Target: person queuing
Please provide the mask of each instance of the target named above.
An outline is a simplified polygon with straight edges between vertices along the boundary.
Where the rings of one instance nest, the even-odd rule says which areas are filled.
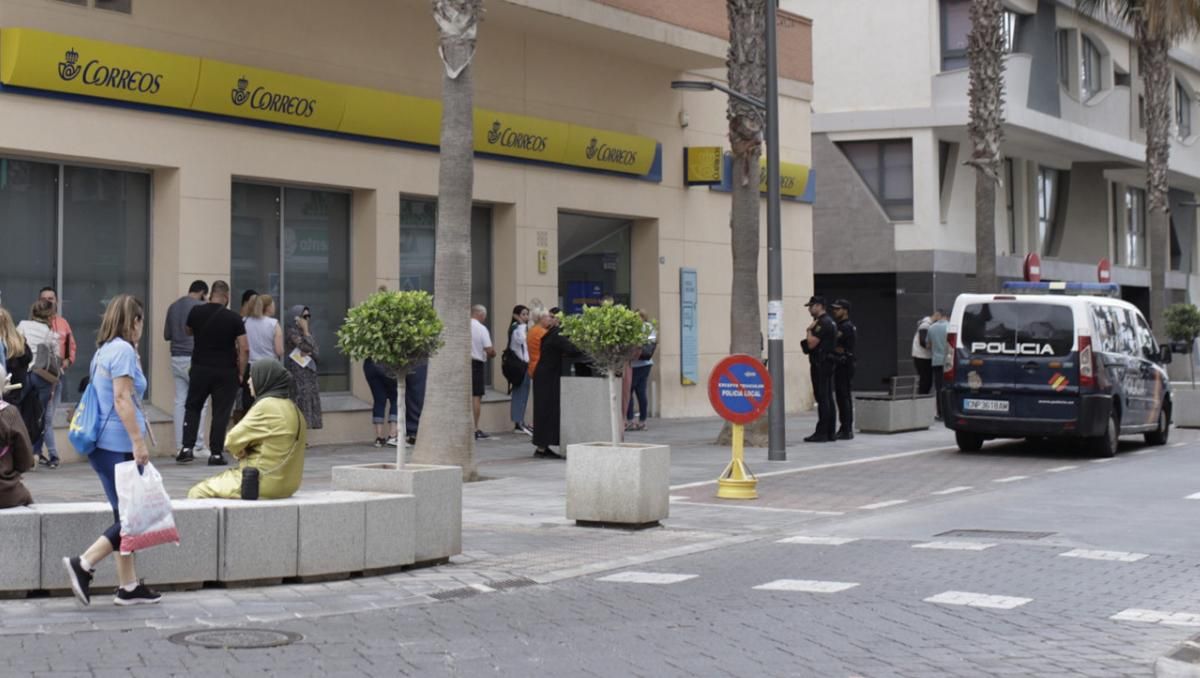
[[[208,398],[212,397],[212,418],[209,435],[210,454],[208,464],[215,466],[228,464],[223,455],[225,435],[239,387],[243,380],[248,362],[248,344],[242,317],[227,308],[230,300],[230,290],[227,282],[219,280],[212,284],[210,302],[193,308],[188,315],[184,331],[194,337],[194,347],[191,364],[188,396],[186,401],[183,445],[176,458],[176,463],[192,463],[204,404]]]
[[[487,308],[481,305],[474,305],[471,309],[470,327],[471,331],[472,407],[475,429],[474,436],[476,440],[485,439],[491,437],[479,428],[482,397],[485,391],[487,360],[495,356],[495,352],[489,332],[485,324],[487,317]]]
[[[836,341],[837,327],[826,311],[826,301],[824,297],[812,296],[806,305],[814,321],[806,328],[806,337],[801,345],[802,351],[809,356],[811,377],[818,410],[818,421],[815,433],[803,439],[805,442],[822,443],[836,440],[836,422],[833,390],[834,364],[833,357]]]
[[[96,566],[109,555],[115,554],[118,586],[113,602],[120,606],[160,602],[161,595],[138,581],[133,555],[120,555],[121,527],[115,476],[116,464],[135,460],[140,467],[149,463],[146,422],[140,403],[148,384],[136,350],[143,332],[143,305],[132,296],[123,294],[115,297],[108,304],[97,335],[97,350],[92,360],[90,385],[95,391],[101,412],[117,415],[105,416],[96,448],[87,457],[99,480],[113,511],[114,523],[81,555],[62,559],[74,596],[83,605],[90,605],[90,587]]]
[[[190,382],[190,371],[195,338],[186,330],[187,319],[191,310],[204,304],[209,291],[207,283],[202,280],[195,280],[190,285],[187,294],[179,298],[168,307],[164,323],[163,338],[170,343],[170,357],[175,390],[174,407],[174,432],[176,449],[183,449],[183,431],[186,412],[185,408]],[[206,450],[204,433],[197,430],[196,450]],[[206,400],[202,413],[202,419],[208,418],[209,408]]]
[[[558,314],[560,310],[555,306],[543,317],[541,325],[546,330],[539,336],[537,357],[530,365],[534,368],[533,377],[534,399],[534,426],[532,439],[535,447],[534,457],[550,459],[563,459],[564,457],[549,447],[560,445],[561,384],[564,362],[581,353],[560,331]]]
[[[653,366],[654,347],[657,343],[657,333],[654,324],[650,322],[645,311],[639,308],[638,313],[642,319],[643,327],[648,334],[647,344],[637,350],[637,357],[626,365],[626,369],[631,371],[631,394],[627,402],[625,414],[626,421],[625,430],[645,431],[648,412],[648,405],[649,401],[647,391],[648,380]],[[638,417],[636,423],[634,419],[635,399],[638,412]]]
[[[937,420],[942,420],[942,412],[941,393],[944,385],[943,378],[944,363],[949,359],[948,340],[948,317],[944,309],[938,308],[932,316],[933,322],[928,329],[928,337],[931,354],[931,368]]]
[[[932,365],[931,360],[932,356],[928,339],[928,330],[933,321],[932,317],[926,316],[919,320],[912,341],[911,354],[918,379],[918,392],[922,395],[928,394],[932,387]]]
[[[61,404],[68,382],[65,376],[68,369],[74,364],[76,357],[76,342],[70,324],[61,314],[57,291],[54,287],[46,286],[39,292],[39,300],[48,302],[52,305],[51,328],[57,335],[61,344],[58,353],[61,359],[59,382],[53,390],[44,418],[43,442],[50,458],[56,465],[59,457],[54,431],[54,414]]]
[[[512,318],[508,332],[508,348],[514,356],[528,367],[530,356],[527,337],[530,323],[530,308],[519,304],[513,307]],[[521,375],[522,379],[520,383],[511,387],[510,419],[513,423],[514,432],[532,436],[532,429],[525,424],[525,416],[531,385],[531,378],[525,370]]]
[[[856,327],[850,319],[851,303],[844,299],[837,299],[831,305],[837,330],[834,354],[834,385],[836,406],[838,411],[839,427],[836,435],[837,439],[846,440],[853,439],[854,419],[852,384],[855,368]]]
[[[303,414],[310,430],[323,428],[323,424],[318,373],[319,347],[311,329],[312,314],[308,306],[296,305],[290,308],[285,335],[285,350],[288,354],[285,365],[292,378],[291,389],[292,398]]]
[[[247,339],[250,364],[262,360],[281,360],[283,356],[284,341],[282,328],[275,317],[276,307],[273,297],[267,294],[256,294],[248,301],[243,318]],[[240,396],[240,409],[243,415],[252,407],[254,399],[247,384],[244,381]]]
[[[21,474],[33,468],[35,464],[30,438],[18,409],[4,400],[0,399],[0,509],[30,505],[33,500],[28,490],[21,482]],[[0,360],[0,393],[4,393],[9,383],[9,376]]]
[[[35,430],[30,430],[35,455],[39,463],[52,469],[60,466],[56,449],[49,449],[50,454],[48,458],[41,453],[45,441],[46,419],[54,419],[51,404],[55,391],[60,387],[62,358],[62,340],[52,328],[54,305],[48,300],[40,299],[31,306],[29,319],[20,322],[16,328],[24,338],[28,352],[32,358],[25,387],[35,393],[43,418],[36,423]],[[51,435],[54,428],[50,427]]]
[[[38,425],[43,424],[41,407],[35,392],[28,384],[28,372],[32,359],[32,352],[27,346],[23,335],[17,331],[17,327],[8,311],[0,306],[0,355],[3,359],[3,364],[10,377],[10,387],[17,387],[7,391],[2,395],[4,400],[17,407],[28,434],[32,435]]]

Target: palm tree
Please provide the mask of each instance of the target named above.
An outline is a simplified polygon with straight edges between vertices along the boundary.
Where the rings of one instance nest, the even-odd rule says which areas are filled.
[[[760,162],[765,119],[761,110],[745,102],[729,97],[727,115],[732,153],[731,239],[732,271],[730,326],[731,334],[730,352],[757,356],[761,355],[761,321],[759,303],[758,265],[760,250]],[[762,100],[766,98],[766,2],[776,0],[726,0],[729,23],[729,43],[727,59],[727,77],[730,89]],[[763,416],[746,429],[747,445],[766,447],[768,443],[767,417]],[[726,423],[718,441],[729,442],[730,429]]]
[[[1167,54],[1173,45],[1200,31],[1200,0],[1077,0],[1076,5],[1079,10],[1095,15],[1103,13],[1132,25],[1144,87],[1144,115],[1146,130],[1147,191],[1151,280],[1150,309],[1149,322],[1161,334],[1165,323],[1161,322],[1166,305],[1165,274],[1167,265],[1169,220],[1168,177],[1171,125],[1171,90],[1173,79]]]
[[[432,0],[433,14],[439,30],[439,52],[444,65],[434,288],[435,308],[444,325],[443,335],[444,347],[430,362],[428,376],[429,386],[413,460],[422,463],[458,465],[462,467],[464,480],[472,480],[475,474],[473,459],[474,444],[471,405],[470,348],[471,266],[470,225],[473,191],[473,95],[471,63],[475,50],[477,24],[482,14],[482,0]]]
[[[968,38],[969,80],[969,113],[968,134],[973,147],[971,160],[966,163],[976,168],[975,203],[976,264],[975,292],[991,292],[997,289],[996,264],[995,221],[996,189],[1001,173],[1000,145],[1002,141],[1004,69],[1003,8],[1000,0],[973,0],[970,10],[971,28]]]

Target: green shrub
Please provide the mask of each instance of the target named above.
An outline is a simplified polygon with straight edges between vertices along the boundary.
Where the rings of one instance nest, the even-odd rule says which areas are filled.
[[[1196,337],[1200,335],[1200,310],[1195,305],[1184,303],[1172,305],[1165,310],[1164,315],[1166,322],[1166,333],[1171,340],[1177,342],[1187,342],[1190,350],[1192,344]]]
[[[337,333],[337,347],[353,360],[372,360],[391,374],[402,375],[426,362],[443,344],[440,336],[443,326],[434,308],[431,295],[423,291],[404,291],[394,292],[381,290],[348,311],[345,321]]]
[[[618,375],[634,351],[648,341],[649,332],[638,313],[620,304],[606,303],[600,306],[584,307],[582,314],[564,317],[562,321],[562,332],[577,348],[591,356],[598,368],[606,374]]]

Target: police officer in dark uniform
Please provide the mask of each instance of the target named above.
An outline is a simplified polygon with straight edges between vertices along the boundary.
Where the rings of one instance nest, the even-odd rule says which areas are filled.
[[[847,440],[854,438],[852,383],[855,367],[856,328],[849,316],[851,308],[850,302],[844,299],[837,299],[830,306],[837,329],[834,357],[835,368],[834,373],[834,391],[840,425],[836,435],[836,439]]]
[[[807,442],[833,442],[835,438],[836,417],[833,391],[834,363],[837,329],[833,319],[826,313],[826,302],[824,297],[812,296],[806,305],[813,319],[806,332],[806,337],[801,346],[804,353],[808,354],[814,393],[818,409],[818,424],[814,434],[804,439]]]

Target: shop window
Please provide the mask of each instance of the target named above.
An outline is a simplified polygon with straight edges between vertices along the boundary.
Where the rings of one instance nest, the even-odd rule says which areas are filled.
[[[1180,80],[1176,79],[1174,87],[1175,93],[1175,121],[1180,139],[1186,139],[1192,135],[1192,99],[1187,89]]]
[[[1146,267],[1146,198],[1144,189],[1128,187],[1125,192],[1124,199],[1125,221],[1125,249],[1124,266]]]
[[[77,342],[77,363],[86,367],[95,351],[95,337],[106,305],[113,296],[127,292],[148,304],[150,176],[143,173],[5,159],[0,159],[0,239],[4,244],[3,275],[0,279],[0,302],[18,321],[28,316],[29,308],[44,285],[58,288],[61,314],[70,322]],[[62,380],[65,401],[78,399],[78,377]],[[141,350],[144,366],[148,369],[151,346],[148,341]],[[155,326],[147,317],[146,327]]]
[[[1083,100],[1087,100],[1101,91],[1103,87],[1103,76],[1102,72],[1103,62],[1103,54],[1094,41],[1086,36],[1082,37],[1082,70],[1081,87]]]
[[[617,304],[632,305],[631,269],[632,261],[632,222],[626,219],[560,212],[558,216],[558,283],[560,307],[568,314],[579,313],[585,305],[599,305],[605,297],[612,297]]]
[[[424,290],[432,294],[434,290],[436,244],[437,200],[403,198],[401,202],[400,225],[400,288],[407,290]],[[509,309],[496,309],[492,307],[491,287],[492,275],[491,259],[492,253],[491,231],[492,211],[488,206],[476,206],[472,207],[471,226],[471,303],[485,306],[489,309],[487,324],[494,343],[503,349],[503,338],[497,338],[495,328],[508,325]],[[492,383],[491,370],[486,370],[487,385]]]
[[[336,333],[347,313],[350,297],[349,265],[350,199],[349,193],[244,183],[238,182],[232,188],[231,285],[234,297],[231,305],[236,309],[244,292],[249,289],[275,296],[280,321],[285,323],[289,308],[295,305],[308,306],[312,312],[311,329],[319,348],[318,372],[322,391],[335,392],[349,390],[349,360],[336,349]]]
[[[856,142],[844,142],[838,145],[880,203],[888,217],[894,221],[905,221],[913,219],[913,181],[912,144],[910,139]]]
[[[1037,238],[1038,251],[1043,257],[1054,253],[1057,234],[1059,204],[1061,192],[1061,185],[1067,173],[1051,168],[1039,167],[1037,182],[1038,215]]]

